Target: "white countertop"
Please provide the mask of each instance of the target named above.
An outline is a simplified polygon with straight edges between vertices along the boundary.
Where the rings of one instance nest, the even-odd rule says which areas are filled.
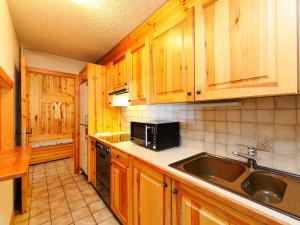
[[[238,195],[228,191],[209,183],[182,172],[171,167],[168,165],[175,162],[202,152],[198,150],[190,148],[179,147],[157,152],[144,148],[135,144],[130,141],[125,142],[121,142],[110,145],[115,147],[133,156],[152,164],[157,167],[168,172],[176,175],[176,176],[184,178],[200,186],[201,187],[225,196],[228,198],[248,207],[249,208],[253,208],[253,210],[257,210],[265,214],[281,221],[284,221],[285,223],[294,225],[298,224],[300,225],[300,221],[294,219],[288,216],[271,209],[242,197]]]

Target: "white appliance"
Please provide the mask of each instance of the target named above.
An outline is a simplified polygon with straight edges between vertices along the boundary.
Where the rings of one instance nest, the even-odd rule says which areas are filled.
[[[86,81],[80,85],[80,161],[80,166],[83,171],[83,172],[87,174],[88,166],[88,151],[87,153],[88,145],[88,82]]]

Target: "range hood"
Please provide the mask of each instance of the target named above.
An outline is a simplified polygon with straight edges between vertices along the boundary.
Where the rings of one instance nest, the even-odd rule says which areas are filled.
[[[129,104],[129,93],[128,89],[124,89],[126,88],[122,89],[109,93],[110,96],[112,96],[112,106],[128,106]]]
[[[115,91],[109,93],[109,95],[118,95],[126,93],[130,93],[129,92],[127,88],[123,88],[125,89],[122,89]]]

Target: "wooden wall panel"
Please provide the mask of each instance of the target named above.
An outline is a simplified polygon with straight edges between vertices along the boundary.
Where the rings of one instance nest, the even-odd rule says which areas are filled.
[[[42,74],[38,72],[30,71],[28,72],[29,86],[29,127],[33,130],[30,139],[31,143],[37,139],[42,140],[44,136],[47,139],[52,136],[56,138],[60,135],[63,137],[72,137],[75,129],[75,106],[74,102],[75,94],[75,79],[67,77]]]

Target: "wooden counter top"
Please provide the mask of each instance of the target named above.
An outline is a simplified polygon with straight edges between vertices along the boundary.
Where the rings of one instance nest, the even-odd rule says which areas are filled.
[[[1,181],[27,176],[31,150],[31,146],[19,146],[12,149],[2,150],[0,150],[0,181]]]

